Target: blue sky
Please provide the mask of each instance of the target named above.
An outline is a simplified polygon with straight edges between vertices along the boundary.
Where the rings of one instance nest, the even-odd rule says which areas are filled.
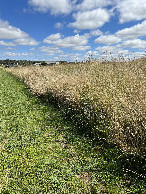
[[[146,0],[0,0],[0,59],[35,60],[56,61],[56,60],[79,61],[86,60],[89,56],[93,55],[94,58],[111,58],[108,56],[117,57],[121,55],[132,58],[144,56],[146,49]]]

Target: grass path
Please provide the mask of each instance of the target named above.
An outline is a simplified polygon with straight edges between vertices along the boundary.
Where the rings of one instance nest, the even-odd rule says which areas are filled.
[[[4,71],[0,69],[0,193],[145,193],[144,186],[144,166],[143,168],[144,159],[135,158],[135,156],[131,156],[125,155],[115,147],[108,145],[99,138],[98,142],[85,136],[83,133],[81,134],[71,121],[66,121],[60,111],[51,104],[46,105],[41,99],[31,95],[25,86],[15,78]]]

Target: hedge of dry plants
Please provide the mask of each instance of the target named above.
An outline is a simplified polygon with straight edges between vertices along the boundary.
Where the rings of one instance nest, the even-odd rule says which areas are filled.
[[[75,114],[80,119],[77,121],[82,123],[83,118],[86,118],[86,122],[90,123],[89,131],[92,136],[99,134],[103,134],[106,139],[106,141],[118,144],[124,151],[139,154],[145,154],[145,144],[146,140],[145,129],[145,112],[146,108],[145,91],[146,57],[138,60],[119,62],[114,61],[110,62],[98,62],[96,61],[77,64],[71,64],[48,66],[31,66],[10,68],[8,71],[17,76],[27,84],[33,93],[46,96],[48,94],[52,96],[63,108],[66,104],[67,109],[71,109],[73,114]]]

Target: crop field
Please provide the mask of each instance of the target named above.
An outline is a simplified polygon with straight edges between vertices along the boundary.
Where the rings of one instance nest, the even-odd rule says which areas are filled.
[[[122,150],[131,153],[140,154],[142,155],[146,153],[145,114],[146,107],[145,90],[146,59],[144,58],[139,60],[124,62],[92,62],[77,64],[71,64],[52,66],[44,66],[36,67],[32,66],[11,68],[7,70],[22,80],[29,86],[31,91],[39,96],[44,96],[55,100],[64,112],[69,112],[71,118],[77,120],[77,125],[82,128],[86,128],[85,133],[93,137],[98,135],[100,132],[106,139],[106,141],[114,143],[120,146]]]
[[[25,67],[18,67],[6,69],[0,69],[0,132],[0,193],[88,193],[145,193],[145,178],[146,171],[144,117],[144,80],[145,72],[144,65],[145,61],[138,61],[125,63],[97,63],[79,64],[38,67],[29,66]],[[128,127],[123,125],[124,119],[124,113],[127,118]],[[129,130],[127,133],[122,130]]]

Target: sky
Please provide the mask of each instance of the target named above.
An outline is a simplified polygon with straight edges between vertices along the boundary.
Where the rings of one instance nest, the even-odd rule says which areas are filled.
[[[30,60],[37,61],[58,61],[62,60],[69,61],[83,61],[91,57],[98,59],[107,59],[123,57],[126,58],[136,58],[143,57],[146,53],[146,0],[0,0],[0,59]]]

